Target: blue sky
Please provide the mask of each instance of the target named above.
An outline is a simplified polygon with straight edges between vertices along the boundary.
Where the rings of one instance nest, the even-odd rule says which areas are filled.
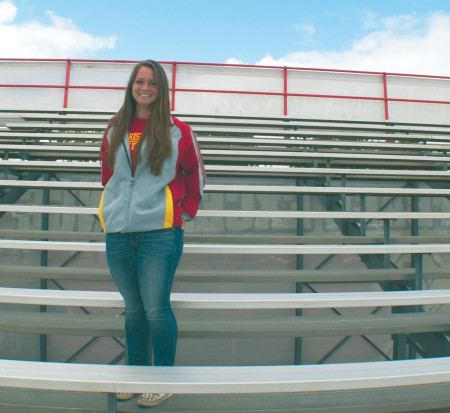
[[[0,0],[0,37],[11,39],[0,44],[0,58],[78,58],[120,60],[139,60],[147,58],[163,61],[258,64],[356,70],[380,71],[450,76],[450,0],[444,0],[358,0],[162,0],[131,0],[125,1],[99,0]]]

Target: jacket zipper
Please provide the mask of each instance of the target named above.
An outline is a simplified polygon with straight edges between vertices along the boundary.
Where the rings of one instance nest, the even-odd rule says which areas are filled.
[[[122,142],[125,152],[130,169],[131,179],[129,183],[129,193],[127,209],[126,218],[126,227],[128,227],[129,221],[130,209],[131,201],[133,193],[134,182],[134,178],[132,169],[132,165],[130,157],[125,145],[125,144],[124,140]]]

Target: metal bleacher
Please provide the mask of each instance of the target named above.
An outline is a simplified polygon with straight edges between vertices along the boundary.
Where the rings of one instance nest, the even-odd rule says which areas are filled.
[[[101,192],[99,154],[102,135],[111,112],[56,109],[52,111],[22,110],[0,130],[0,307],[0,331],[13,340],[28,336],[34,348],[0,360],[0,412],[140,411],[132,401],[115,404],[114,392],[148,389],[178,394],[157,409],[164,412],[234,411],[299,412],[394,412],[450,407],[450,285],[450,173],[449,169],[450,125],[264,117],[174,114],[194,128],[202,149],[208,180],[198,217],[186,230],[184,255],[178,271],[172,296],[180,331],[180,365],[169,371],[124,369],[123,304],[112,283],[104,259],[104,238],[96,215]],[[106,340],[90,358],[83,355],[101,339]],[[339,358],[339,353],[353,337],[361,338]],[[66,343],[68,349],[57,347],[54,343]]]

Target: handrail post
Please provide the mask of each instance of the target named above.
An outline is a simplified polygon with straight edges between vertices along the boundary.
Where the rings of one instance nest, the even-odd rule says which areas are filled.
[[[171,105],[171,111],[174,111],[175,109],[175,99],[176,81],[176,72],[177,62],[174,61],[172,64],[172,86]]]
[[[383,84],[384,102],[385,116],[385,120],[389,120],[389,115],[388,100],[387,81],[387,73],[385,72],[383,72]]]
[[[68,59],[66,65],[66,73],[64,91],[64,97],[63,108],[67,108],[68,106],[68,101],[69,87],[70,81],[71,63],[71,59]]]
[[[283,110],[284,116],[287,116],[288,112],[288,103],[287,98],[288,88],[287,81],[288,71],[286,65],[283,70],[284,89],[283,97],[284,99],[284,112]]]

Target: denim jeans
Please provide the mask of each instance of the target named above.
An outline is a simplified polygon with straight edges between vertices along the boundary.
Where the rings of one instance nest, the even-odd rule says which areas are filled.
[[[129,365],[151,365],[149,350],[151,344],[153,352],[153,365],[168,366],[174,365],[178,330],[176,320],[172,311],[170,301],[170,294],[176,269],[181,258],[183,247],[183,231],[178,227],[170,229],[146,232],[122,233],[106,233],[106,255],[110,272],[115,283],[125,302],[125,330],[128,360]]]

